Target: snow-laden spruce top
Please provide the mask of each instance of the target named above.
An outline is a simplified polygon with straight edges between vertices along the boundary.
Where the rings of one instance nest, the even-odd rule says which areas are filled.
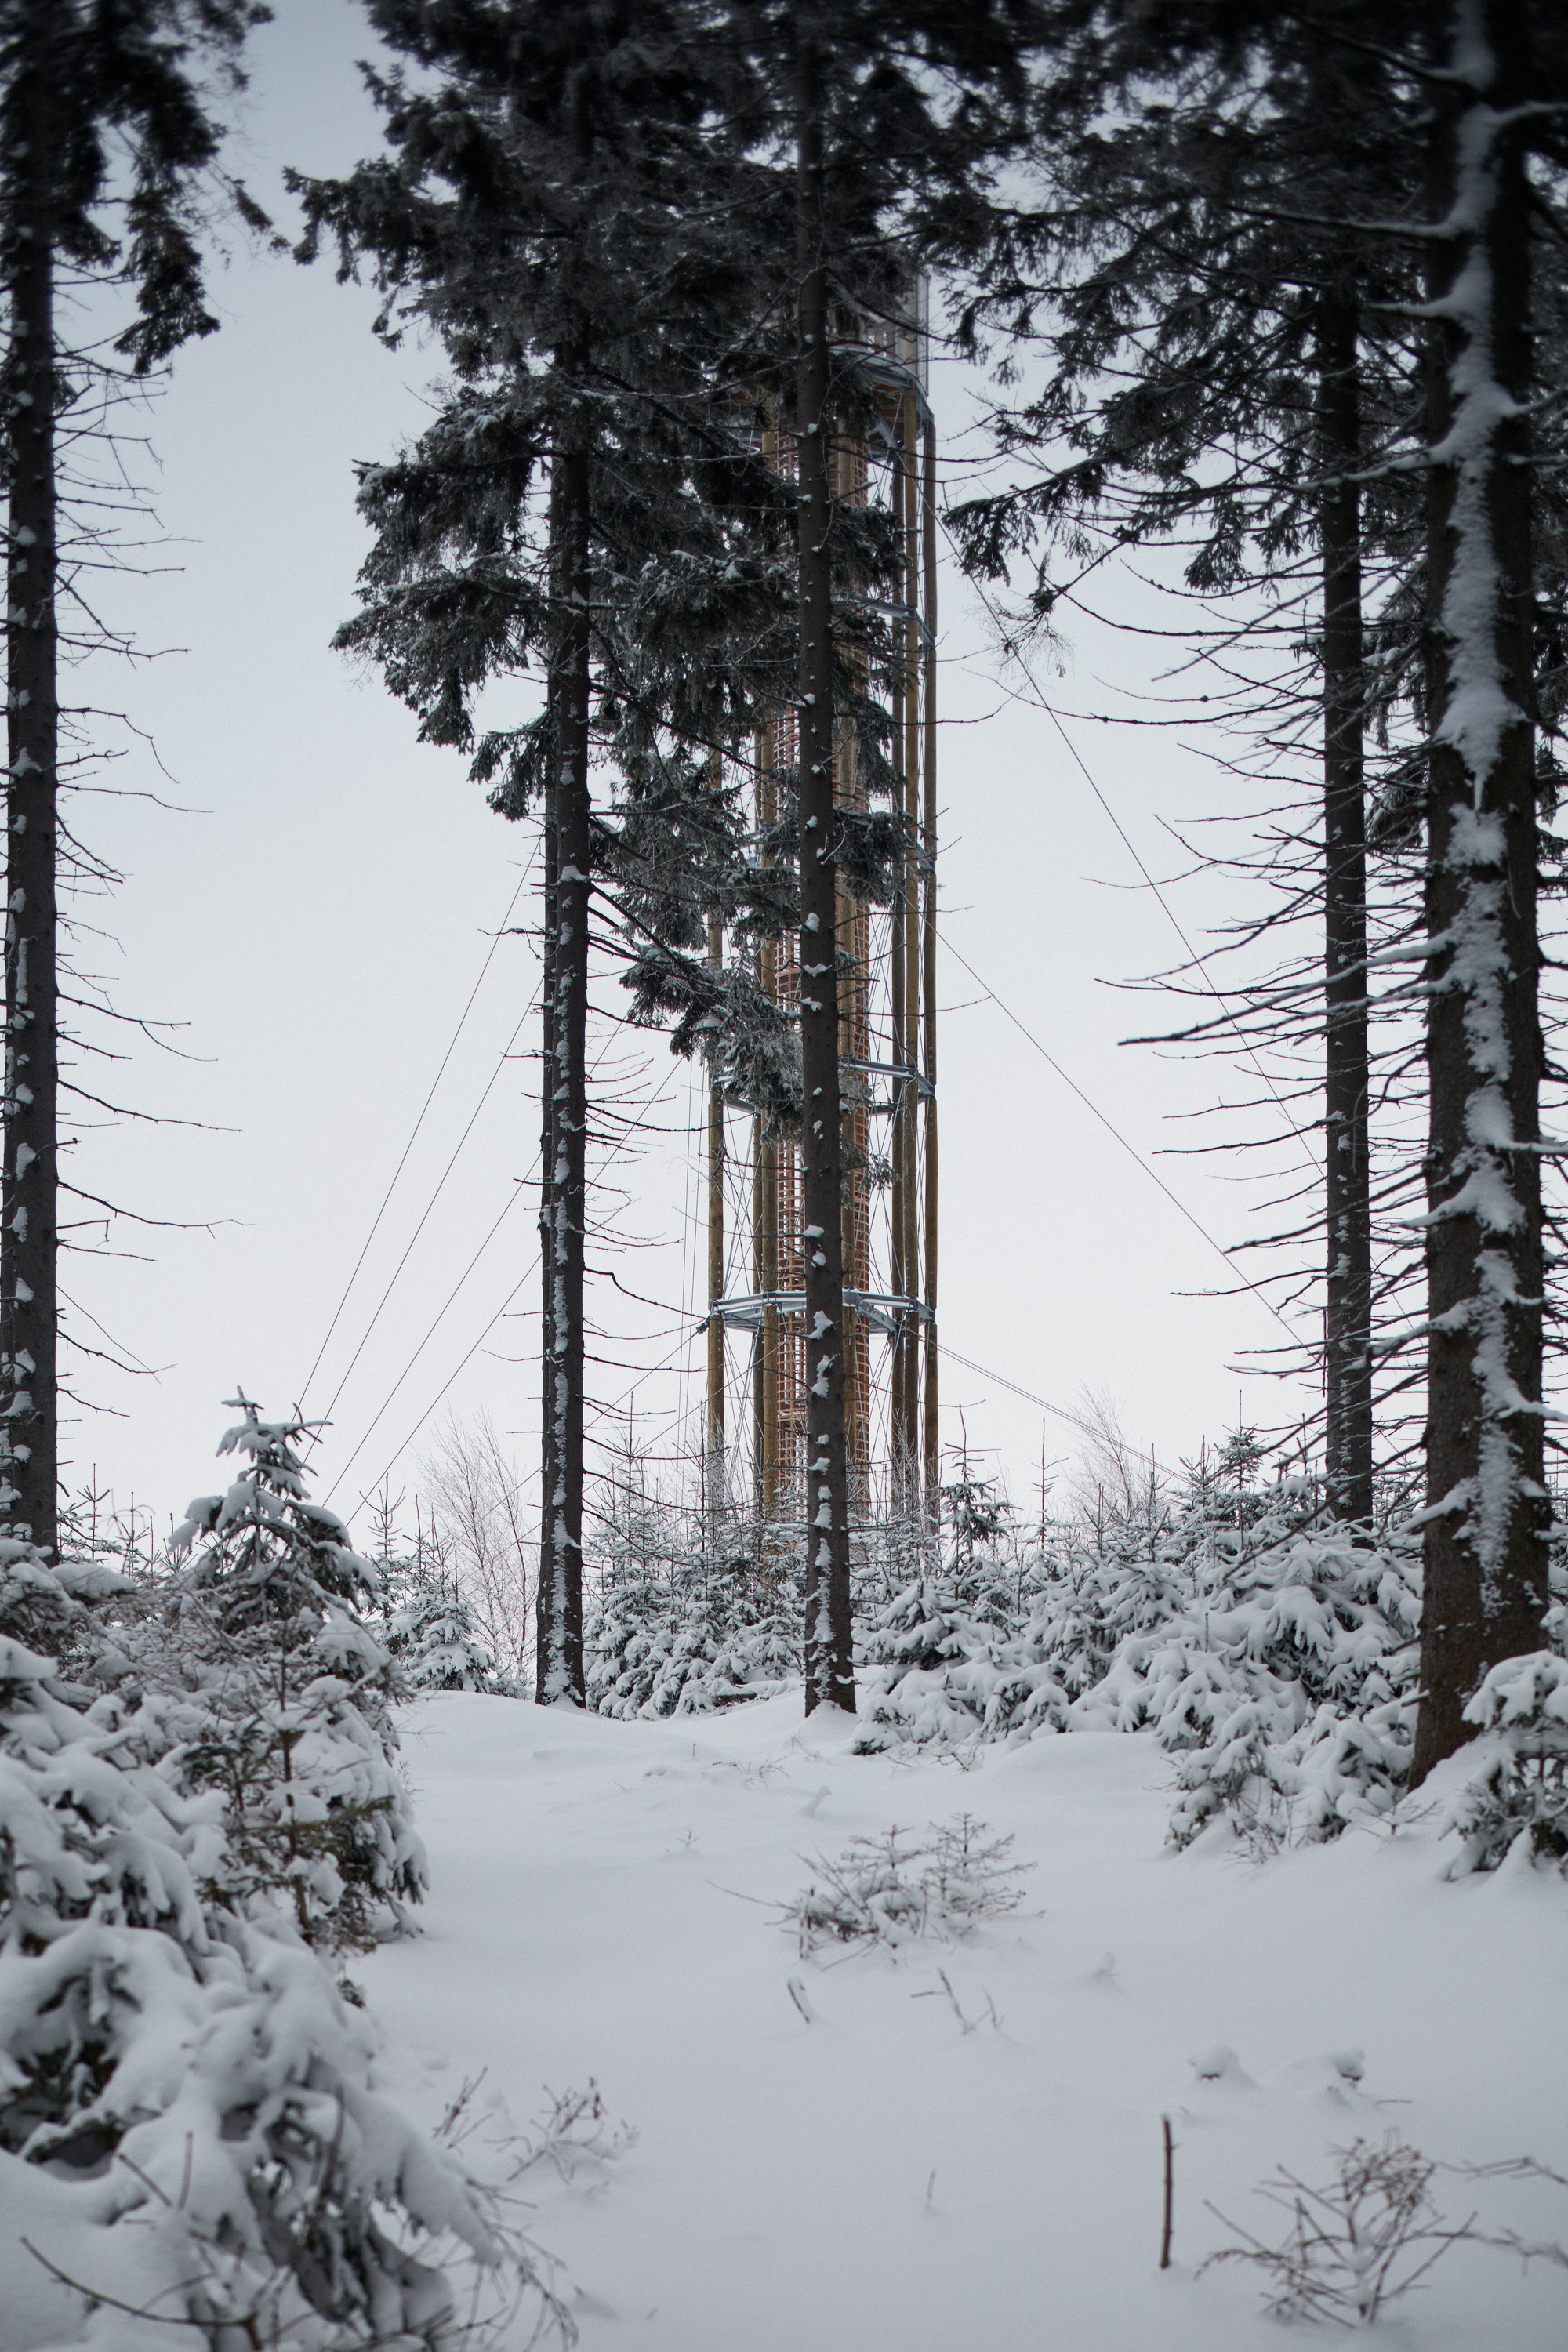
[[[1013,1610],[998,1612],[999,1580],[981,1563],[950,1560],[943,1574],[911,1584],[884,1612],[867,1643],[874,1677],[862,1747],[975,1738],[1016,1741],[1047,1730],[1147,1728],[1180,1759],[1174,1837],[1184,1843],[1250,1787],[1258,1804],[1289,1807],[1310,1834],[1331,1835],[1363,1807],[1383,1808],[1408,1755],[1419,1607],[1409,1545],[1358,1549],[1345,1534],[1319,1535],[1300,1525],[1301,1508],[1282,1496],[1275,1512],[1237,1528],[1191,1513],[1153,1541],[1126,1536],[1106,1546],[1064,1546],[1030,1562]]]
[[[213,1541],[200,1559],[142,1591],[93,1567],[54,1567],[23,1544],[0,1548],[0,2195],[25,2196],[5,2168],[26,2167],[25,2202],[40,2258],[80,2293],[110,2297],[73,2340],[148,2351],[195,2326],[317,2351],[401,2336],[441,2344],[453,2301],[440,2247],[460,2242],[489,2263],[500,2243],[464,2174],[374,2087],[377,2036],[310,1945],[335,1943],[334,1921],[393,1899],[416,1846],[384,1731],[386,1656],[320,1580],[321,1557],[341,1590],[342,1546],[297,1493],[274,1511],[291,1438],[247,1416],[252,1470],[209,1522]]]

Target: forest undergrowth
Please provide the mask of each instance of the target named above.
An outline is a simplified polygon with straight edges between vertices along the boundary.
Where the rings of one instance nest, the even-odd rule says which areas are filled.
[[[859,1753],[965,1749],[1083,1730],[1150,1733],[1173,1763],[1172,1843],[1233,1842],[1258,1857],[1394,1816],[1407,1792],[1419,1686],[1422,1533],[1406,1511],[1371,1528],[1334,1522],[1310,1478],[1258,1479],[1260,1447],[1244,1432],[1191,1468],[1180,1499],[1156,1488],[1110,1509],[1021,1532],[984,1483],[963,1477],[950,1487],[941,1538],[890,1520],[866,1524],[858,1536],[856,1608]],[[776,1535],[737,1520],[716,1545],[699,1522],[645,1502],[637,1516],[615,1518],[585,1636],[590,1707],[624,1717],[707,1714],[784,1689],[799,1674],[799,1607]],[[1451,1812],[1457,1871],[1495,1868],[1522,1832],[1540,1860],[1568,1861],[1568,1549],[1555,1541],[1547,1649],[1495,1665],[1470,1702],[1473,1768]]]

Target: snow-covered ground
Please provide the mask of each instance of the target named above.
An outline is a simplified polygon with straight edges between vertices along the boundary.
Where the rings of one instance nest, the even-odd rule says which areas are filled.
[[[1433,1798],[1398,1828],[1255,1863],[1166,1847],[1170,1766],[1149,1738],[1074,1733],[957,1761],[853,1757],[843,1718],[802,1725],[798,1693],[701,1722],[625,1723],[455,1693],[412,1709],[404,1739],[434,1881],[420,1938],[382,1949],[357,1970],[390,2037],[392,2086],[431,2119],[480,2068],[498,2135],[590,2075],[637,2139],[613,2165],[531,2180],[536,2239],[560,2258],[586,2352],[632,2342],[650,2352],[1235,2352],[1279,2339],[1246,2266],[1194,2273],[1232,2234],[1206,2204],[1277,2240],[1287,2222],[1252,2192],[1281,2162],[1314,2183],[1332,2173],[1332,2148],[1392,2132],[1452,2166],[1530,2155],[1568,2173],[1568,1888],[1515,1860],[1491,1877],[1446,1883]],[[805,1964],[772,1912],[852,1837],[966,1812],[1013,1834],[1029,1871],[1022,1906],[962,1942]],[[1568,2338],[1568,2270],[1462,2244],[1382,2325],[1389,2341],[1424,2352],[1560,2352]],[[1437,2175],[1447,2215],[1568,2243],[1568,2189]],[[1163,2114],[1176,2137],[1174,2261],[1159,2272]]]

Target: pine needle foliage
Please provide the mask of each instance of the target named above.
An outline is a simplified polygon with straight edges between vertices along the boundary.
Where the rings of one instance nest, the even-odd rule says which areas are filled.
[[[858,1837],[837,1857],[815,1856],[812,1881],[785,1909],[783,1923],[795,1933],[802,1958],[835,1944],[852,1948],[881,1945],[896,1952],[912,1941],[962,1939],[988,1919],[1016,1909],[1023,1897],[1018,1882],[1032,1865],[1012,1861],[1013,1840],[964,1812],[946,1824],[931,1823],[923,1833],[894,1827],[877,1836]]]
[[[424,1858],[396,1763],[396,1738],[388,1706],[397,1684],[389,1654],[363,1622],[358,1605],[375,1597],[374,1569],[350,1548],[342,1521],[308,1498],[300,1443],[308,1431],[295,1419],[267,1423],[244,1393],[231,1401],[243,1417],[225,1433],[219,1452],[239,1456],[245,1466],[225,1494],[197,1498],[171,1541],[175,1570],[132,1653],[171,1688],[168,1730],[178,1740],[181,1785],[221,1799],[224,1830],[222,1873],[204,1882],[205,1899],[251,1916],[258,1906],[282,1901],[305,1940],[327,1951],[361,1950],[405,1922],[426,1884]]]
[[[212,1647],[199,1624],[194,1675],[159,1680],[169,1634],[191,1619],[162,1617],[144,1649],[146,1595],[94,1562],[56,1570],[31,1547],[0,1543],[0,2168],[27,2164],[39,2261],[82,2304],[81,2342],[125,2352],[182,2340],[297,2346],[300,2352],[342,2352],[395,2340],[437,2349],[465,2339],[454,2263],[502,2284],[501,2302],[537,2298],[543,2321],[554,2313],[524,2246],[510,2243],[458,2160],[419,2135],[375,2085],[376,2037],[297,1927],[284,1824],[258,1876],[246,1851],[248,1827],[221,1785],[196,1786],[190,1771],[190,1716],[206,1704]],[[230,1507],[198,1515],[235,1534],[248,1630],[274,1624],[279,1590],[307,1612],[299,1564],[279,1566],[279,1548],[300,1520],[230,1493]],[[288,1438],[247,1416],[254,1458],[278,1473]],[[309,1522],[317,1569],[328,1529],[319,1515]],[[316,1877],[310,1924],[319,1929],[324,1901]],[[316,1874],[321,1858],[296,1849],[296,1859]],[[340,1559],[328,1580],[353,1580]]]

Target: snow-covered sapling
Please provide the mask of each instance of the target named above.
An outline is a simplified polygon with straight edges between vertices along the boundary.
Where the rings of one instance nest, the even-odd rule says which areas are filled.
[[[243,1393],[231,1402],[242,1413],[218,1447],[247,1463],[226,1493],[196,1499],[170,1543],[176,1571],[132,1645],[138,1676],[166,1687],[171,1769],[184,1792],[213,1791],[222,1799],[224,1838],[202,1892],[206,1902],[250,1918],[280,1901],[307,1941],[331,1951],[363,1949],[405,1923],[405,1906],[420,1899],[426,1881],[424,1855],[396,1761],[397,1740],[388,1705],[395,1683],[388,1654],[363,1621],[358,1605],[375,1592],[374,1570],[351,1549],[343,1522],[307,1498],[297,1419],[265,1423]]]
[[[388,1646],[405,1688],[413,1692],[463,1690],[494,1693],[498,1687],[496,1663],[474,1621],[473,1612],[456,1581],[431,1579],[419,1583],[393,1615],[388,1629]]]
[[[1283,2168],[1257,2192],[1290,2214],[1290,2230],[1279,2244],[1269,2245],[1208,2206],[1242,2242],[1215,2251],[1199,2268],[1236,2260],[1258,2267],[1267,2276],[1269,2310],[1282,2319],[1331,2319],[1349,2326],[1373,2326],[1384,2307],[1413,2288],[1451,2245],[1472,2235],[1469,2221],[1449,2228],[1432,2197],[1430,2184],[1437,2166],[1392,2131],[1379,2146],[1359,2138],[1349,2147],[1332,2151],[1339,2161],[1334,2179],[1314,2189]]]
[[[459,2333],[448,2249],[489,2276],[503,2302],[538,2284],[524,2246],[510,2241],[460,2167],[417,2132],[375,2086],[377,2041],[300,1933],[291,1905],[235,1898],[247,1871],[227,1846],[235,1821],[218,1789],[190,1787],[183,1725],[207,1719],[206,1650],[196,1643],[189,1677],[155,1681],[150,1667],[181,1661],[165,1619],[142,1654],[132,1612],[110,1633],[59,1571],[26,1546],[0,1544],[0,2200],[26,2168],[33,2252],[45,2273],[83,2297],[84,2343],[122,2349],[196,2341],[326,2352],[395,2341],[436,2347]],[[46,1640],[74,1669],[31,1645]]]
[[[878,1837],[856,1837],[837,1858],[814,1857],[814,1880],[784,1908],[782,1923],[795,1930],[803,1958],[827,1945],[882,1944],[893,1950],[920,1938],[957,1939],[989,1917],[1015,1909],[1022,1897],[1016,1882],[1032,1864],[1011,1862],[1012,1836],[993,1836],[988,1825],[964,1813],[947,1824],[931,1824],[922,1837],[895,1826]]]
[[[1490,1670],[1464,1710],[1465,1719],[1481,1730],[1471,1752],[1477,1762],[1443,1825],[1445,1832],[1457,1831],[1464,1845],[1450,1875],[1496,1868],[1522,1835],[1532,1861],[1554,1864],[1568,1874],[1568,1659],[1547,1650],[1505,1660]]]

